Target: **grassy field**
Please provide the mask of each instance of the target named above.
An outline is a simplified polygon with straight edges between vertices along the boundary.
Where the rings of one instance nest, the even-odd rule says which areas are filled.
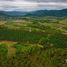
[[[22,17],[18,18],[11,18],[4,20],[0,20],[0,67],[67,67],[67,18],[65,17]]]

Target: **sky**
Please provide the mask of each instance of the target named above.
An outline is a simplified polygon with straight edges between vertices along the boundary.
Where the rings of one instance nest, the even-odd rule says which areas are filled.
[[[0,0],[0,11],[28,11],[41,10],[58,10],[67,8],[67,0]]]

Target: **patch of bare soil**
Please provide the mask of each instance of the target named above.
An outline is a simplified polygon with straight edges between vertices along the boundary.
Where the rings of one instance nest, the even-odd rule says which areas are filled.
[[[4,41],[0,41],[0,44],[14,44],[18,43],[14,41],[2,40]]]

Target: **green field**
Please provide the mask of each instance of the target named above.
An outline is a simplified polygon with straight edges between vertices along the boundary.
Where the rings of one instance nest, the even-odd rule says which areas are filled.
[[[9,18],[0,19],[0,67],[67,67],[67,17],[18,17],[20,18],[13,17],[15,18],[11,18],[7,19]]]

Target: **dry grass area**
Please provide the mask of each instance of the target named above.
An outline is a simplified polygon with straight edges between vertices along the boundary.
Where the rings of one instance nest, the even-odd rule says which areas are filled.
[[[16,55],[16,48],[9,48],[8,51],[8,57],[12,57]]]

